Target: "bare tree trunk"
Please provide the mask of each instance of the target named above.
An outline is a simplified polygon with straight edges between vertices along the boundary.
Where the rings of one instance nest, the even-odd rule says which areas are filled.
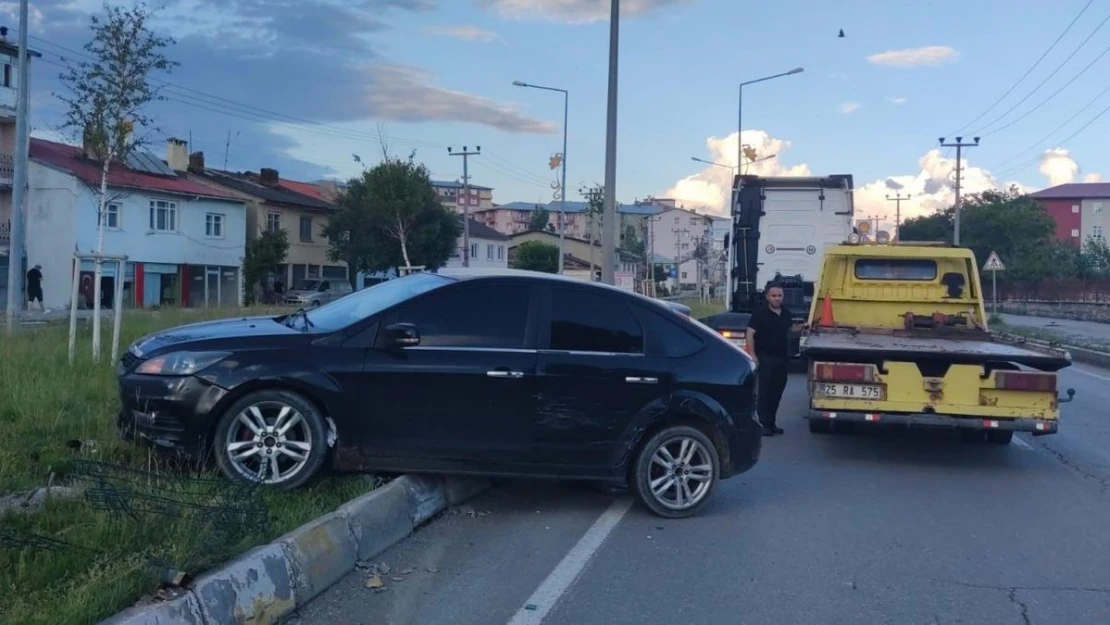
[[[102,265],[98,256],[103,253],[104,234],[109,170],[111,162],[111,154],[104,156],[101,174],[100,195],[98,200],[97,219],[97,242],[96,253],[98,257],[94,262],[94,279],[93,326],[92,349],[94,362],[99,362],[101,341],[101,293]],[[123,276],[116,276],[117,281]],[[76,301],[71,304],[76,305]]]
[[[399,218],[397,226],[397,232],[402,254],[406,269],[411,269],[412,266],[409,257],[407,247],[407,228]]]

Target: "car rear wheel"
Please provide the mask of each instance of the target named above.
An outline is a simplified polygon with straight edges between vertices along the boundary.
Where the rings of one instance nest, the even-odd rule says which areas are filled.
[[[301,395],[286,390],[264,390],[249,394],[233,404],[223,415],[217,427],[213,441],[217,464],[227,477],[242,482],[263,484],[289,490],[302,486],[318,473],[324,462],[327,450],[325,420],[319,410]]]
[[[718,480],[719,474],[719,459],[716,449],[708,437],[698,429],[688,426],[670,426],[652,436],[642,447],[636,458],[631,478],[631,487],[641,502],[656,515],[668,518],[681,518],[693,515],[706,503]]]

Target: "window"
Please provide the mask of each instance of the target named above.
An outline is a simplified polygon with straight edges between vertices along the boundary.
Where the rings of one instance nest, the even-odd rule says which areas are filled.
[[[1072,229],[1071,232],[1071,236],[1077,238],[1081,235],[1078,229]]]
[[[1093,226],[1092,231],[1093,237],[1097,239],[1103,239],[1103,226]]]
[[[150,200],[150,230],[155,231],[173,232],[176,231],[176,202],[158,200]]]
[[[224,215],[215,213],[206,213],[206,236],[213,238],[224,238]]]
[[[478,257],[478,252],[479,248],[477,243],[472,243],[470,247],[470,251],[469,258],[473,259]]]
[[[504,246],[503,245],[497,247],[497,260],[504,260]]]
[[[3,63],[3,82],[2,86],[7,87],[13,87],[13,83],[12,79],[13,75],[13,65],[10,63]]]
[[[524,285],[465,283],[443,292],[434,294],[392,315],[387,323],[402,322],[415,324],[420,335],[420,347],[459,347],[521,349],[524,345],[530,302],[531,287]],[[443,311],[452,311],[446,316]]]
[[[317,278],[321,277],[321,265],[307,265],[307,269],[306,274],[308,278]]]
[[[673,318],[671,311],[657,311],[648,306],[634,305],[634,313],[644,329],[646,348],[649,354],[672,358],[689,356],[701,350],[705,344],[700,338]]]
[[[691,217],[689,221],[690,225],[699,225],[700,221],[698,217]]]
[[[674,222],[676,225],[680,223],[680,217],[676,216],[674,218]]]
[[[855,277],[861,280],[935,281],[937,274],[937,265],[933,260],[910,259],[860,259],[855,261]]]
[[[274,212],[270,212],[267,214],[266,229],[267,231],[274,232],[281,230],[281,217],[280,213]]]
[[[494,258],[494,245],[490,244],[487,244],[487,260],[493,260]]]
[[[302,216],[299,221],[300,239],[303,242],[312,242],[312,218]]]
[[[1093,215],[1101,215],[1103,211],[1103,206],[1101,202],[1094,202],[1093,205]]]
[[[100,216],[105,229],[120,229],[120,214],[121,208],[118,203],[108,203],[105,207],[104,213]]]
[[[308,313],[310,319],[319,328],[333,330],[346,327],[422,293],[454,283],[451,279],[431,273],[418,273],[407,277],[390,280],[360,291],[356,295],[332,301]]]
[[[687,280],[687,272],[683,271],[682,273],[681,271],[681,279],[685,280],[686,278]]]
[[[643,332],[619,294],[597,293],[576,289],[554,288],[552,292],[550,342],[552,350],[619,353],[641,353],[643,348]]]
[[[1080,211],[1080,205],[1076,204],[1075,204],[1071,206],[1071,212],[1074,213],[1079,213]]]

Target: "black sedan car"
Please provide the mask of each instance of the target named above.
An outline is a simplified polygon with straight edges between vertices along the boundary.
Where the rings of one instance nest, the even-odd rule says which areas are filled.
[[[276,317],[239,318],[180,326],[143,338],[132,345],[118,364],[121,433],[181,452],[212,455],[228,478],[294,489],[325,469],[552,477],[627,483],[649,509],[667,518],[691,515],[705,503],[717,482],[750,469],[758,460],[762,441],[754,413],[754,364],[744,352],[676,307],[612,287],[546,274],[519,271],[445,270],[390,280],[314,309]]]

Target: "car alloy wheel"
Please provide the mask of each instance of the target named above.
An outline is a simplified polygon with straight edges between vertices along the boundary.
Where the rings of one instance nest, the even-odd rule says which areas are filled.
[[[240,481],[276,486],[291,489],[304,484],[319,470],[326,452],[323,419],[315,407],[298,395],[284,391],[262,391],[244,397],[226,412],[218,428],[214,443],[217,447],[218,463],[225,474]]]
[[[719,473],[719,460],[717,452],[712,443],[700,430],[687,426],[674,426],[665,429],[654,436],[644,445],[637,459],[634,477],[634,488],[639,498],[653,512],[663,517],[678,518],[692,515],[705,504],[716,483]]]

